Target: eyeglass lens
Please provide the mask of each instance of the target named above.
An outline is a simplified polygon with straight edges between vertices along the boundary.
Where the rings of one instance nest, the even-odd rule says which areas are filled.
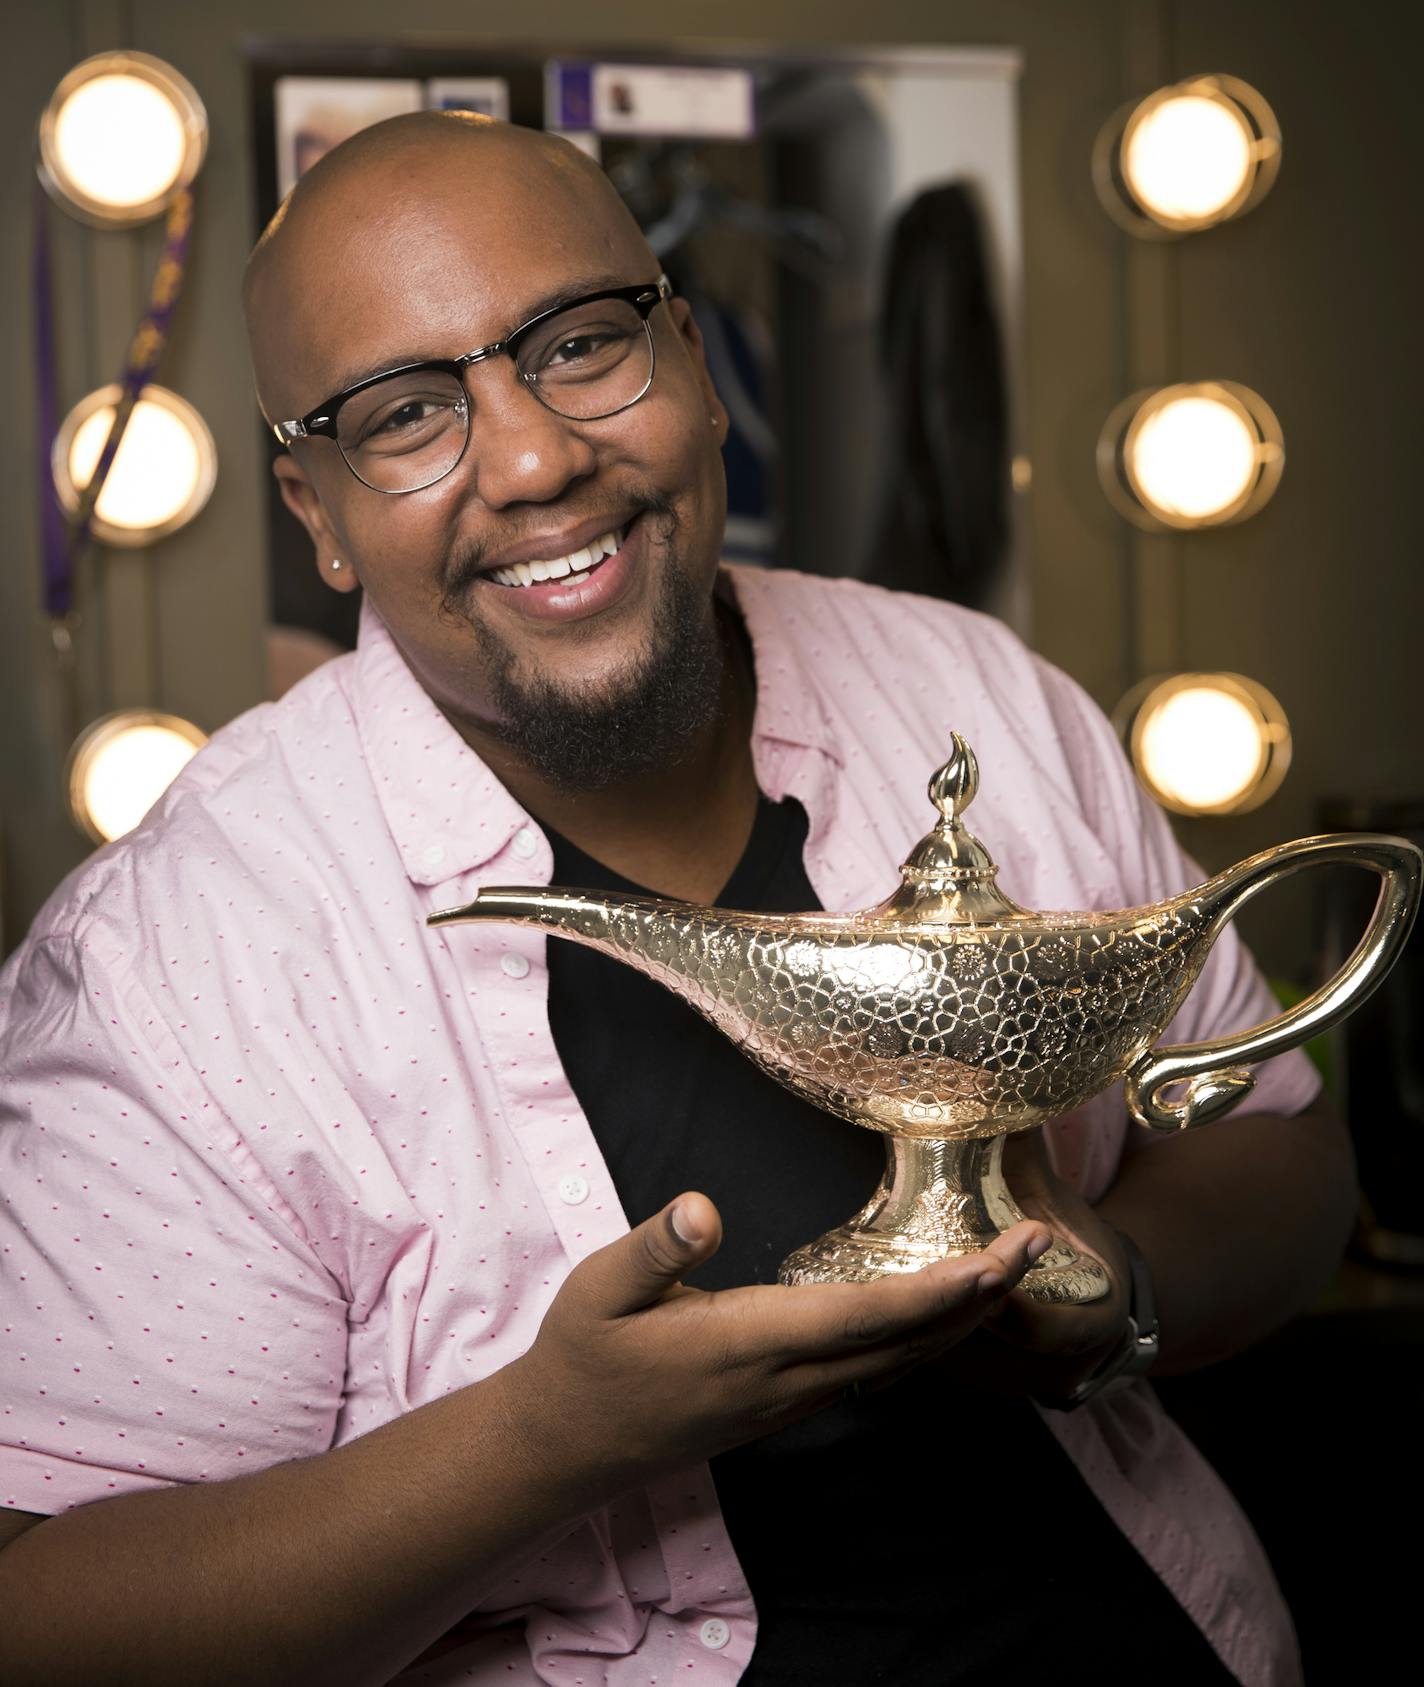
[[[468,392],[456,375],[428,370],[392,375],[349,398],[337,414],[337,442],[352,471],[369,486],[380,491],[410,491],[430,485],[452,470],[464,451],[470,425]],[[610,415],[636,401],[648,389],[654,364],[651,333],[636,307],[624,301],[606,299],[575,305],[542,323],[518,342],[515,359],[520,377],[549,409],[572,419],[591,420]]]

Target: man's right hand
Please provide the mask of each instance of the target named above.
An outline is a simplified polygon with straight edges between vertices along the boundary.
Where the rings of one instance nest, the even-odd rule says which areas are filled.
[[[504,1373],[505,1399],[533,1463],[556,1460],[565,1480],[578,1471],[590,1503],[601,1503],[610,1493],[764,1435],[839,1399],[851,1386],[880,1386],[967,1337],[1052,1240],[1046,1226],[1032,1221],[1016,1225],[985,1250],[873,1283],[746,1287],[712,1293],[688,1288],[680,1280],[716,1252],[722,1232],[718,1211],[704,1195],[688,1193],[617,1241],[589,1256],[574,1269],[548,1310],[532,1348]]]

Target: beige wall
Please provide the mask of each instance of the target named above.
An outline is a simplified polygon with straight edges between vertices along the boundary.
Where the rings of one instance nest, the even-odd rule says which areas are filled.
[[[1275,689],[1296,723],[1297,762],[1281,794],[1252,817],[1186,828],[1187,843],[1211,866],[1312,828],[1325,793],[1423,794],[1413,636],[1424,606],[1415,475],[1420,233],[1410,213],[1421,150],[1412,80],[1420,56],[1394,33],[1413,7],[1365,8],[1296,0],[1244,7],[1229,0],[885,0],[871,11],[849,0],[606,0],[596,13],[599,40],[666,45],[670,29],[703,43],[1011,45],[1023,49],[1026,407],[1022,431],[1035,472],[1028,502],[1036,642],[1109,706],[1140,672],[1182,665],[1240,667]],[[0,581],[0,798],[10,944],[58,877],[84,853],[63,815],[59,774],[70,729],[38,612],[28,282],[32,130],[40,106],[65,68],[91,50],[131,44],[172,60],[202,91],[214,134],[200,193],[192,271],[163,379],[193,399],[213,427],[222,463],[217,494],[200,520],[147,555],[100,554],[85,581],[76,692],[79,721],[124,703],[155,702],[215,728],[261,695],[265,565],[259,443],[238,319],[237,280],[254,219],[242,41],[251,36],[388,40],[399,23],[386,0],[128,0],[24,0],[7,8],[0,97],[3,337],[0,366],[11,394],[0,460],[6,537]],[[1144,247],[1119,234],[1094,201],[1086,165],[1096,127],[1123,100],[1171,76],[1222,68],[1256,83],[1277,106],[1287,140],[1274,194],[1241,224],[1168,247]],[[1122,392],[1158,379],[1219,376],[1258,386],[1282,416],[1289,460],[1280,495],[1258,519],[1229,532],[1165,540],[1136,536],[1109,512],[1096,485],[1092,448],[1103,416]],[[64,405],[114,374],[140,307],[157,237],[91,234],[56,216]],[[1252,935],[1273,969],[1301,970],[1309,953],[1309,887],[1300,880],[1255,914]],[[491,39],[471,0],[424,0],[400,13],[428,40]],[[523,39],[565,44],[588,39],[593,14],[581,0],[547,0],[522,12]]]

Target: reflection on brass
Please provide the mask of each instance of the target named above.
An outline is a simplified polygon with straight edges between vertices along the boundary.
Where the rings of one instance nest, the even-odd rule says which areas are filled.
[[[734,912],[664,899],[535,887],[482,889],[470,905],[429,916],[431,926],[490,920],[539,927],[611,955],[664,984],[706,1016],[771,1075],[826,1111],[886,1135],[889,1167],[863,1211],[782,1262],[782,1281],[866,1280],[981,1248],[1022,1216],[1000,1172],[1004,1136],[1064,1114],[1121,1079],[1131,1115],[1144,1126],[1168,1131],[1216,1119],[1244,1095],[1255,1081],[1245,1066],[1295,1046],[1345,1016],[1380,982],[1400,950],[1418,907],[1423,857],[1410,842],[1369,834],[1311,838],[1269,849],[1170,901],[1118,912],[1032,913],[1003,896],[992,859],[959,818],[978,788],[978,763],[957,733],[952,756],[928,786],[941,818],[902,866],[902,883],[884,903],[860,913],[785,915]],[[1237,910],[1266,886],[1305,867],[1337,861],[1368,867],[1384,880],[1375,913],[1356,951],[1326,986],[1271,1022],[1207,1043],[1151,1049],[1195,982],[1215,938]],[[1038,1299],[1088,1301],[1107,1291],[1104,1267],[1058,1240],[1030,1272],[1025,1286]]]

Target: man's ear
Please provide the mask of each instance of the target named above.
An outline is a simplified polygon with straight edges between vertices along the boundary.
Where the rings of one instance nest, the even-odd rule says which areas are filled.
[[[314,548],[315,564],[321,580],[332,589],[344,593],[355,589],[360,582],[349,558],[342,555],[342,550],[332,531],[318,493],[302,468],[289,453],[284,452],[273,461],[272,468],[285,504],[306,530]]]
[[[728,415],[717,393],[706,364],[704,340],[687,300],[675,295],[668,303],[668,309],[678,333],[686,348],[706,397],[709,419],[719,442],[725,442],[729,424]]]

